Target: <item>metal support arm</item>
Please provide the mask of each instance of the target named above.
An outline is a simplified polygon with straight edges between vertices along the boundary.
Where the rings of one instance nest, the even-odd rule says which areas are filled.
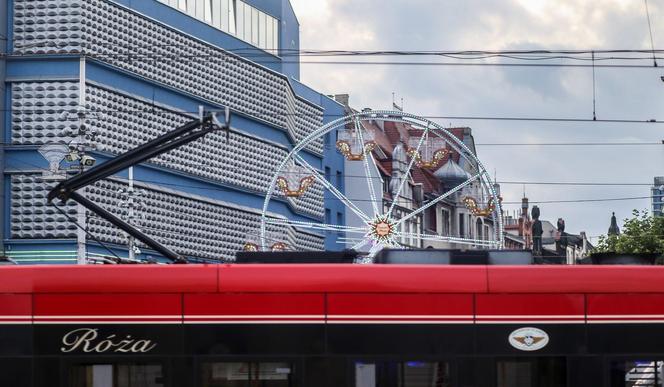
[[[137,164],[145,161],[198,139],[214,131],[230,129],[230,111],[226,107],[224,124],[218,121],[215,113],[201,114],[199,119],[189,122],[173,130],[142,145],[60,183],[48,193],[48,203],[57,198],[65,202],[70,199],[77,202],[151,248],[176,263],[186,263],[186,258],[172,251],[126,222],[82,196],[75,191]]]

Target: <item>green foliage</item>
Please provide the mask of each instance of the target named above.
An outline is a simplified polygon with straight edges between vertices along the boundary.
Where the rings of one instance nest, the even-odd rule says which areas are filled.
[[[620,235],[616,236],[600,236],[599,242],[595,249],[595,252],[610,252],[622,254],[631,253],[653,253],[664,254],[664,217],[654,217],[649,215],[648,211],[643,211],[633,210],[633,217],[630,219],[626,219]]]

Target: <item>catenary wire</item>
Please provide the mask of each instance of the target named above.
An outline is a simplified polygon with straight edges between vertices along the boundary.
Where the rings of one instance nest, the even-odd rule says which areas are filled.
[[[546,122],[569,123],[610,123],[653,124],[664,124],[664,121],[658,120],[654,118],[642,119],[598,119],[574,117],[529,117],[507,116],[479,116],[457,115],[441,115],[427,114],[419,117],[431,119],[472,120],[497,121],[523,121]],[[155,112],[150,109],[143,110],[93,110],[86,112],[91,114],[94,113],[105,114],[110,113],[143,114],[147,113],[159,115],[174,114],[198,114],[198,112],[188,111],[180,111],[176,112],[172,111],[159,113]],[[279,113],[257,112],[239,112],[239,114],[260,117],[313,117],[317,118],[321,115],[302,113]],[[13,112],[17,114],[29,114],[60,113],[64,111],[71,111],[68,109],[62,110],[58,110],[51,112],[47,109],[14,110],[10,109],[0,109],[0,111],[7,112]],[[342,114],[324,114],[323,117],[328,118],[341,118],[346,116]],[[85,119],[89,121],[97,121],[95,120]],[[103,121],[103,118],[96,120]]]

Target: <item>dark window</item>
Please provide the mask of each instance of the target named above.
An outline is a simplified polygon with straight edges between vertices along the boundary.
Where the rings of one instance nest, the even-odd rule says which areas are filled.
[[[660,387],[664,385],[664,369],[663,367],[664,361],[660,360],[651,360],[646,359],[642,360],[616,361],[611,363],[610,371],[611,377],[610,387],[630,387],[643,386]]]
[[[465,219],[464,214],[459,214],[459,226],[458,224],[459,232],[459,237],[465,237]]]
[[[88,364],[84,365],[75,365],[71,367],[69,375],[70,379],[69,384],[70,387],[94,387],[98,386],[131,387],[137,386],[148,387],[165,387],[165,381],[163,369],[161,364]]]
[[[332,182],[330,181],[331,177],[331,172],[330,167],[325,166],[325,178],[328,182]]]
[[[325,209],[325,223],[327,224],[331,224],[331,213],[330,209]]]
[[[287,363],[270,362],[258,363],[230,362],[215,362],[213,363],[204,363],[202,366],[201,375],[202,387],[289,387],[292,385],[291,380],[291,365]]]
[[[337,188],[342,191],[343,191],[343,178],[341,170],[336,172],[336,176],[337,182],[336,180]]]
[[[409,361],[405,362],[355,362],[355,387],[451,387],[450,376],[449,363],[445,362],[430,362]]]
[[[496,387],[565,387],[567,378],[566,365],[566,359],[561,357],[540,357],[536,358],[503,359],[496,362]]]
[[[443,209],[441,213],[442,226],[442,230],[441,235],[447,236],[451,236],[450,233],[450,212],[444,209]]]
[[[343,213],[339,212],[337,212],[337,225],[343,225]]]
[[[427,211],[428,223],[428,229],[435,233],[437,232],[437,212],[435,206],[433,206]]]

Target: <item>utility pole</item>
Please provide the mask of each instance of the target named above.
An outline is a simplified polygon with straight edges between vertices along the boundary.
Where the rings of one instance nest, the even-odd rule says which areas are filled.
[[[77,263],[83,265],[87,263],[86,238],[87,222],[87,209],[79,203],[77,206],[77,222],[81,227],[77,228]],[[82,54],[80,58],[79,69],[79,134],[85,124],[82,110],[85,105],[86,93],[86,72],[85,74],[86,67],[85,56]],[[81,174],[83,171],[83,166],[81,162]],[[82,191],[81,195],[85,195]]]
[[[128,167],[128,188],[127,195],[128,217],[128,223],[133,226],[137,226],[134,223],[135,211],[134,190],[133,167]],[[130,260],[135,260],[135,239],[132,235],[128,235],[128,256]]]

